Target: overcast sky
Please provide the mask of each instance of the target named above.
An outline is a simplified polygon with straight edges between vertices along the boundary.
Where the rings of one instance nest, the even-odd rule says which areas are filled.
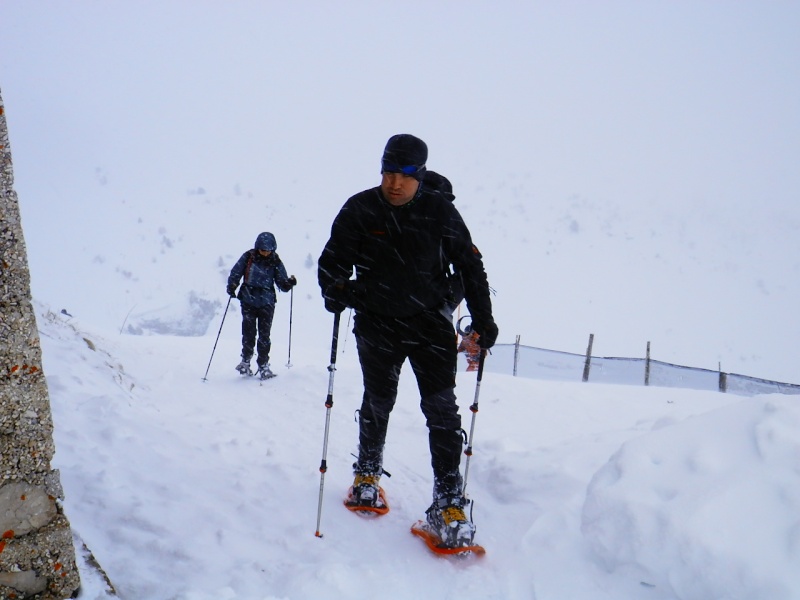
[[[187,180],[238,175],[269,185],[274,177],[304,178],[315,172],[375,172],[373,138],[381,140],[399,129],[413,131],[430,142],[431,160],[459,180],[478,181],[524,170],[533,177],[536,192],[554,198],[574,193],[623,197],[632,202],[706,202],[720,208],[742,199],[788,204],[798,190],[800,88],[798,75],[800,6],[797,2],[404,2],[402,7],[354,1],[343,7],[324,2],[279,3],[275,2],[21,2],[4,2],[0,41],[0,74],[15,141],[17,169],[33,169],[30,148],[49,138],[49,152],[63,168],[140,166],[156,176],[165,171],[153,161],[154,151],[174,157],[168,176]]]

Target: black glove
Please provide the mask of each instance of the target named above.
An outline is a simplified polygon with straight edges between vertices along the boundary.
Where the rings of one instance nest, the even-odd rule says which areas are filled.
[[[335,313],[339,313],[345,310],[350,305],[348,300],[350,295],[346,280],[339,279],[333,284],[327,287],[323,294],[325,302],[325,308],[330,312]]]
[[[231,297],[235,297],[236,295],[236,285],[228,285],[227,290],[227,294]]]
[[[351,279],[337,279],[336,282],[328,286],[322,295],[325,299],[325,308],[334,313],[341,312],[346,308],[354,308],[358,311],[362,304],[361,297],[363,293],[358,283]]]
[[[288,283],[289,283],[291,287],[293,287],[297,284],[297,280],[295,276],[293,275],[288,278]]]
[[[343,312],[347,307],[345,304],[337,300],[325,297],[324,301],[326,310],[334,314]]]
[[[482,349],[488,349],[494,346],[498,336],[499,330],[493,319],[490,317],[486,320],[473,320],[471,325],[473,330],[479,335],[478,343]]]

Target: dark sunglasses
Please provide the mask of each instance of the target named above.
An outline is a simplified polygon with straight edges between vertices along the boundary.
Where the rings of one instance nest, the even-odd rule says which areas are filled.
[[[401,173],[405,175],[411,175],[415,174],[425,167],[425,165],[414,165],[402,166],[384,161],[382,164],[384,172],[388,172]]]

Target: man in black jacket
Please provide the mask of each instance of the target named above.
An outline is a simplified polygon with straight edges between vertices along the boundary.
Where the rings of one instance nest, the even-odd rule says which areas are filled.
[[[469,501],[463,495],[460,462],[463,441],[460,415],[454,391],[457,356],[447,275],[450,264],[462,277],[473,329],[479,334],[481,347],[488,350],[495,342],[499,331],[493,320],[488,282],[480,254],[460,214],[449,199],[422,184],[426,169],[427,147],[422,140],[406,133],[390,137],[382,158],[382,185],[356,194],[346,202],[333,222],[331,235],[319,259],[318,278],[327,311],[337,313],[349,306],[355,309],[354,330],[363,375],[364,391],[359,417],[359,452],[354,483],[348,503],[352,507],[380,507],[383,502],[378,483],[383,471],[383,452],[389,416],[396,399],[400,370],[405,360],[409,358],[421,396],[421,407],[427,422],[434,480],[433,503],[428,512],[428,522],[448,546],[470,545],[475,531],[464,510]]]

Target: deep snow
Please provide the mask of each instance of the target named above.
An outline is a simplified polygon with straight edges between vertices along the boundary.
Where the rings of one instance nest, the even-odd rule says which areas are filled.
[[[624,600],[797,598],[800,527],[800,409],[794,396],[739,397],[720,393],[633,386],[537,381],[486,372],[481,385],[468,487],[485,558],[453,561],[433,556],[408,530],[430,502],[431,479],[426,434],[412,377],[406,372],[387,441],[385,485],[392,511],[380,520],[362,520],[341,505],[349,483],[357,433],[354,414],[360,399],[360,377],[351,337],[337,357],[320,538],[315,537],[328,375],[326,364],[307,360],[305,353],[293,347],[292,368],[287,368],[286,322],[277,322],[273,366],[280,376],[264,383],[235,374],[238,328],[225,326],[206,382],[202,380],[216,333],[200,337],[100,335],[76,320],[51,312],[39,317],[56,430],[57,466],[61,469],[67,515],[124,598],[146,599],[373,598],[377,593],[394,598],[508,598]],[[467,426],[476,377],[461,371],[458,392]]]
[[[530,380],[487,372],[483,381],[469,485],[484,559],[458,562],[433,558],[407,530],[429,504],[431,481],[424,424],[409,372],[390,425],[385,484],[393,512],[378,521],[363,521],[340,506],[350,477],[360,382],[352,335],[343,321],[320,540],[314,536],[332,321],[315,286],[315,263],[336,212],[348,195],[378,183],[379,152],[391,134],[409,130],[430,143],[430,166],[453,179],[458,206],[485,256],[502,341],[581,353],[593,332],[596,355],[642,357],[648,340],[659,360],[796,383],[798,325],[800,144],[799,10],[795,5],[587,3],[437,4],[410,1],[400,10],[367,2],[298,4],[182,2],[122,5],[6,2],[0,22],[0,74],[55,425],[57,453],[70,521],[125,598],[162,600],[397,597],[628,600],[799,598],[800,419],[796,397],[744,397],[698,391]],[[225,307],[224,280],[233,262],[264,229],[275,232],[281,257],[300,282],[293,295],[281,295],[273,331],[275,379],[263,385],[236,377],[239,307],[231,304],[207,380],[202,382]],[[474,375],[461,372],[457,391],[466,425],[474,389]],[[87,598],[103,597],[101,582],[85,573]],[[292,367],[286,369],[290,299],[292,311]]]

